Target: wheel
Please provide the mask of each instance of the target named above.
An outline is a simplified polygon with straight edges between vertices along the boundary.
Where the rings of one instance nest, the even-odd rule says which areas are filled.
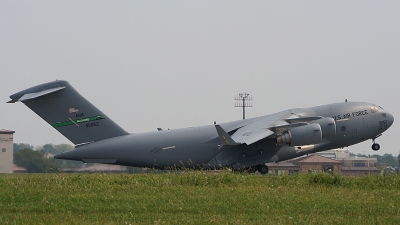
[[[376,143],[375,142],[372,146],[372,148],[374,151],[378,151],[380,149],[380,145]]]
[[[249,173],[255,173],[257,170],[257,166],[250,166],[252,167],[248,167],[247,170]]]
[[[268,170],[268,166],[264,165],[259,165],[257,169],[259,173],[263,174],[267,174],[269,169]]]
[[[239,167],[235,169],[232,168],[232,171],[236,173],[247,173],[251,170],[251,166],[250,168],[241,167]]]

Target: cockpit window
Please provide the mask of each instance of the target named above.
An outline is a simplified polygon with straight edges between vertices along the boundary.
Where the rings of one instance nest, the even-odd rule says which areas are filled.
[[[372,106],[371,109],[371,113],[375,113],[379,111],[379,108],[375,106]]]

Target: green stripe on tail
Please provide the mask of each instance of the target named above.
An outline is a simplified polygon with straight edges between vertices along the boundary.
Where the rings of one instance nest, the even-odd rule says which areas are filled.
[[[60,127],[72,125],[77,125],[78,127],[80,123],[84,123],[97,120],[104,119],[106,119],[103,116],[100,115],[96,116],[88,117],[86,118],[73,120],[71,119],[67,121],[54,123],[50,125],[53,126],[55,128]]]

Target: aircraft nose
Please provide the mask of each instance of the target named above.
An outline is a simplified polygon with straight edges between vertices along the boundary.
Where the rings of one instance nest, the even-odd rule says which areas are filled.
[[[386,115],[388,123],[388,127],[389,127],[393,124],[394,120],[394,117],[391,113],[387,112],[386,111]]]

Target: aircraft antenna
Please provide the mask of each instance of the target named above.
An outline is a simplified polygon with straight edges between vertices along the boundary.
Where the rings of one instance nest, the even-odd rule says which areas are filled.
[[[239,107],[243,108],[243,119],[245,119],[245,108],[248,107],[253,107],[252,102],[248,102],[253,100],[249,93],[241,93],[237,96],[235,96],[235,100],[238,102],[235,102],[235,107]]]

